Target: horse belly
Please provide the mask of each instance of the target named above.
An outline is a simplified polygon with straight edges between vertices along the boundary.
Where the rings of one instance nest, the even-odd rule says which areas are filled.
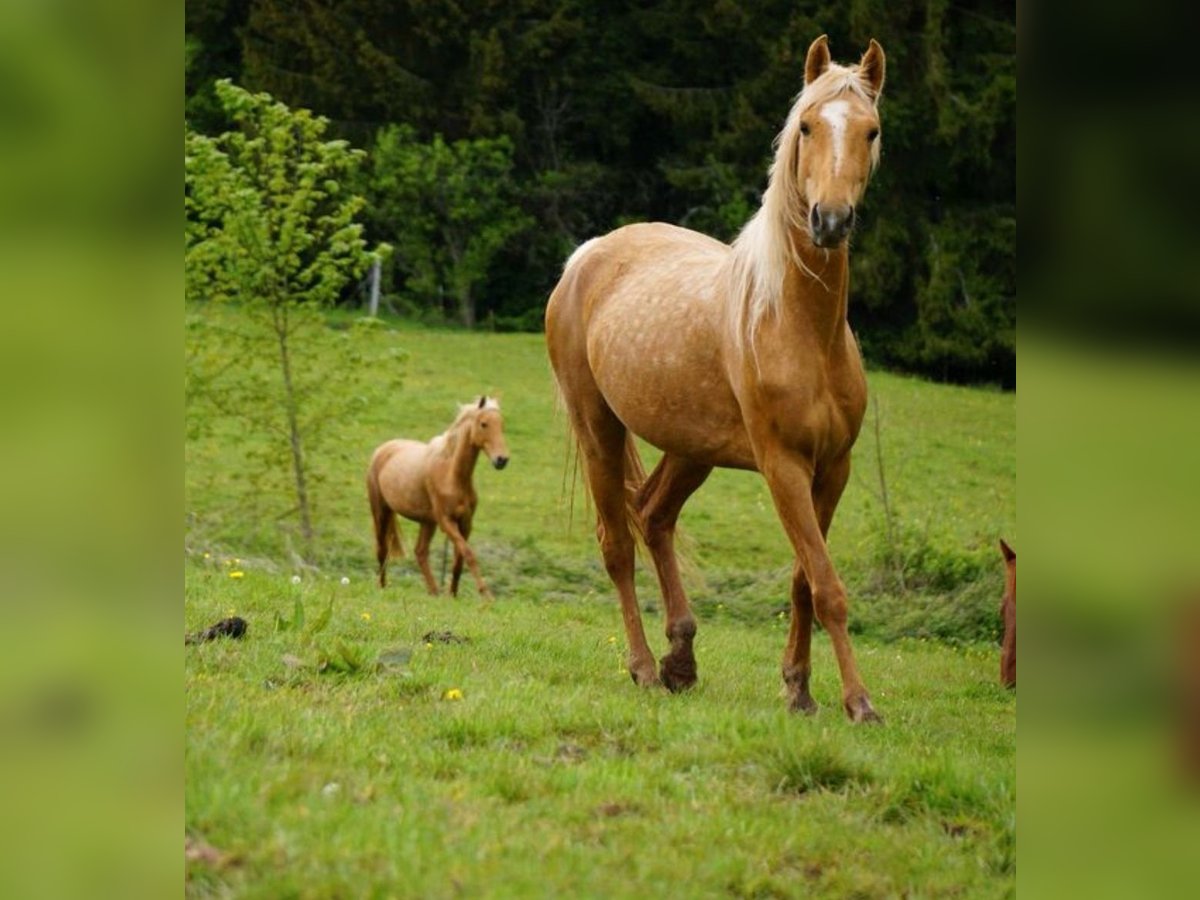
[[[644,298],[614,298],[590,323],[587,345],[589,365],[605,400],[620,420],[634,433],[665,452],[714,465],[745,467],[753,462],[739,407],[726,378],[717,336],[702,304],[667,304]]]
[[[425,484],[427,444],[415,441],[398,440],[393,442],[389,459],[380,470],[379,477],[380,488],[386,502],[397,514],[415,521],[432,521],[432,507]]]

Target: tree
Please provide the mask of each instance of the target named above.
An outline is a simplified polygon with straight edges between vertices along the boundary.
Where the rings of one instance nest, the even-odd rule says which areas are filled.
[[[378,233],[388,236],[397,248],[396,265],[406,277],[409,291],[426,303],[441,305],[448,294],[464,327],[473,327],[477,319],[475,290],[499,251],[533,221],[516,204],[512,174],[512,145],[508,138],[464,140],[447,143],[439,134],[429,143],[420,142],[411,128],[396,125],[380,132],[372,156],[372,217]]]
[[[244,309],[250,330],[224,332],[224,338],[240,344],[236,378],[207,364],[220,356],[206,352],[202,344],[189,347],[189,398],[204,398],[270,434],[263,459],[269,469],[280,455],[289,462],[305,557],[313,558],[314,538],[307,453],[326,419],[321,412],[330,395],[328,378],[317,369],[296,365],[296,356],[319,323],[319,310],[336,302],[346,285],[388,247],[368,251],[357,216],[365,201],[345,188],[365,154],[338,140],[323,140],[328,121],[305,110],[292,110],[265,94],[253,94],[223,79],[215,84],[216,97],[238,129],[212,138],[187,130],[185,161],[185,283],[189,302],[235,301]],[[221,332],[209,329],[205,333],[214,340]]]

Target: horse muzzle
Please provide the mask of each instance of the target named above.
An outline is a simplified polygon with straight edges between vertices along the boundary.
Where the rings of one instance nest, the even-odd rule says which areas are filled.
[[[813,242],[816,246],[828,249],[840,245],[848,236],[855,222],[855,211],[853,206],[848,204],[822,204],[814,203],[810,210],[809,221]]]
[[[500,470],[504,469],[507,465],[510,459],[506,456],[500,456],[493,459],[492,463],[495,469]]]

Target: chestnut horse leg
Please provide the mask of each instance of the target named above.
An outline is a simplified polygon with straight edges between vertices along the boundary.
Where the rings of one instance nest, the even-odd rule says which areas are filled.
[[[457,596],[461,576],[464,564],[464,556],[460,553],[456,546],[451,576],[450,593],[453,596]],[[458,523],[460,532],[462,533],[464,540],[469,539],[471,528],[471,521],[469,517],[463,517]]]
[[[431,522],[421,522],[418,537],[415,545],[414,552],[417,563],[426,583],[428,592],[433,595],[439,594],[439,587],[434,577],[429,564],[429,551],[431,540],[435,531],[435,525]]]
[[[811,715],[817,711],[818,706],[811,696],[809,688],[811,668],[811,641],[814,610],[812,591],[803,565],[798,561],[794,564],[791,591],[792,614],[788,640],[783,657],[782,672],[788,695],[789,709]],[[848,479],[850,469],[847,457],[826,470],[817,481],[814,492],[814,501],[822,536],[827,536],[833,514]]]
[[[475,579],[480,597],[492,601],[494,598],[482,577],[476,558],[467,541],[456,521],[448,516],[442,515],[439,520],[438,524],[451,541],[455,548],[456,557],[461,555]]]
[[[642,687],[660,684],[653,655],[648,645],[635,592],[635,544],[629,525],[625,470],[626,429],[596,392],[587,406],[579,394],[568,403],[591,495],[596,507],[597,517],[596,532],[607,572],[618,593],[629,649],[628,667],[634,682]]]
[[[781,448],[770,448],[762,456],[760,467],[768,483],[777,511],[811,587],[814,614],[829,633],[838,663],[843,687],[842,702],[846,712],[853,722],[881,721],[870,702],[868,694],[859,674],[848,635],[846,590],[829,556],[813,495],[813,478],[810,464],[802,457]],[[802,636],[802,620],[797,622],[797,647]]]
[[[693,646],[696,625],[681,580],[674,548],[674,539],[677,520],[684,503],[704,483],[713,467],[694,463],[680,457],[665,455],[640,489],[636,503],[641,516],[646,543],[654,561],[666,611],[666,634],[672,648],[660,661],[660,674],[663,684],[673,692],[693,686],[697,678]]]

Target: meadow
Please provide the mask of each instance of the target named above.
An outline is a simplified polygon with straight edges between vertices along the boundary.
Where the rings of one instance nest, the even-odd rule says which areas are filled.
[[[320,553],[315,565],[300,561],[280,513],[246,485],[246,444],[228,440],[237,423],[215,422],[188,440],[185,620],[190,631],[235,613],[249,621],[247,636],[186,648],[186,828],[196,851],[186,874],[192,896],[330,897],[555,896],[1007,896],[1015,890],[1015,696],[996,685],[1001,564],[994,542],[1002,534],[1016,546],[1015,395],[870,372],[891,513],[882,504],[872,411],[855,452],[855,471],[830,535],[831,552],[849,588],[856,652],[884,728],[853,728],[841,714],[836,667],[824,633],[814,636],[814,696],[823,708],[811,719],[786,714],[779,675],[791,554],[760,477],[717,471],[682,514],[695,571],[688,577],[698,621],[699,685],[682,696],[634,688],[625,669],[619,608],[599,560],[582,486],[573,489],[565,423],[558,413],[541,336],[437,331],[391,322],[363,337],[379,350],[404,351],[398,389],[337,419],[335,451],[315,462]],[[502,473],[481,465],[475,478],[481,501],[472,542],[497,601],[481,605],[468,578],[458,599],[426,597],[411,560],[392,561],[389,589],[377,588],[362,474],[373,447],[392,436],[430,437],[448,425],[456,406],[486,391],[501,396],[512,460]],[[638,583],[652,645],[663,649],[662,620],[652,575],[643,563]],[[434,572],[441,570],[441,538],[434,545]],[[413,526],[401,529],[411,551]]]

